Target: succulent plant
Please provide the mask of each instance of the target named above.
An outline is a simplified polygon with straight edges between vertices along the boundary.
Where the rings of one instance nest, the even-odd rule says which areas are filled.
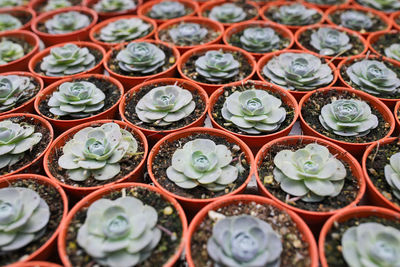
[[[280,256],[283,250],[280,236],[272,229],[271,225],[264,221],[249,215],[241,215],[239,216],[226,217],[217,221],[213,227],[212,232],[212,236],[208,239],[207,246],[208,254],[217,266],[232,266],[230,267],[247,266],[280,267]]]
[[[0,65],[8,64],[8,63],[16,60],[23,57],[24,55],[24,51],[23,47],[19,44],[15,42],[3,38],[0,42]]]
[[[352,64],[347,68],[346,72],[351,82],[355,84],[362,90],[373,95],[383,96],[388,95],[395,95],[399,92],[400,86],[400,79],[395,72],[386,66],[384,62],[382,62],[375,60],[364,59],[364,60],[359,61]]]
[[[334,5],[343,4],[344,0],[305,0],[308,2],[316,4],[325,5]]]
[[[96,60],[94,55],[90,53],[89,49],[85,47],[81,48],[74,44],[68,43],[63,46],[55,47],[50,50],[50,54],[42,59],[42,63],[40,65],[41,70],[44,72],[46,76],[66,76],[75,74],[83,72],[92,69],[96,64]]]
[[[140,38],[150,33],[152,26],[148,23],[139,18],[132,18],[128,19],[120,19],[112,22],[108,24],[103,28],[101,29],[99,37],[100,40],[105,42],[116,43],[128,41]]]
[[[308,8],[303,5],[299,3],[295,3],[293,4],[283,5],[278,8],[277,11],[272,14],[273,19],[278,22],[282,24],[289,25],[307,25],[313,23],[313,17],[318,13],[315,9]]]
[[[166,56],[163,50],[151,43],[147,42],[130,42],[125,49],[123,49],[117,54],[116,59],[118,61],[118,65],[123,71],[128,72],[134,72],[142,74],[147,75],[155,71],[164,65],[166,61]]]
[[[340,16],[341,26],[357,31],[366,30],[370,29],[373,25],[373,22],[369,16],[362,12],[357,11],[353,10],[348,10],[343,12]]]
[[[230,122],[240,130],[250,134],[259,134],[273,132],[277,130],[286,117],[286,110],[281,106],[282,102],[280,99],[270,94],[264,90],[253,90],[255,89],[241,92],[236,91],[228,97],[227,97],[221,110],[222,116],[226,121]]]
[[[317,50],[319,54],[328,56],[332,56],[340,54],[347,51],[352,48],[352,44],[348,42],[351,40],[348,35],[344,32],[332,28],[326,27],[321,27],[316,31],[314,31],[311,35],[310,45]]]
[[[31,90],[35,89],[35,84],[32,83],[29,77],[16,75],[8,75],[6,76],[0,76],[0,112],[7,111],[11,109],[17,104],[19,100],[25,98],[27,91],[31,91]]]
[[[0,8],[11,7],[20,6],[24,4],[22,0],[0,0]]]
[[[23,26],[20,20],[17,18],[11,15],[6,13],[2,13],[1,15],[0,13],[0,31],[14,30],[17,29],[21,28]]]
[[[333,79],[332,69],[327,64],[323,64],[320,58],[310,54],[304,53],[283,53],[278,56],[274,57],[263,67],[262,72],[271,82],[289,90],[313,90],[328,85]]]
[[[395,43],[393,44],[392,44],[384,50],[386,56],[390,58],[394,59],[398,61],[400,61],[400,43]]]
[[[98,127],[87,127],[77,132],[72,139],[66,142],[62,150],[63,154],[58,161],[58,165],[62,168],[67,170],[68,178],[74,181],[84,181],[92,175],[97,180],[102,181],[111,179],[120,173],[120,166],[119,162],[124,158],[132,156],[137,152],[138,144],[136,140],[130,132],[121,128],[117,123],[106,123]]]
[[[29,188],[17,187],[6,187],[0,189],[0,251],[4,253],[6,252],[10,253],[24,247],[40,237],[44,234],[50,218],[50,210],[48,204],[42,199],[38,193]]]
[[[279,46],[280,38],[278,34],[271,28],[267,27],[251,27],[253,28],[248,28],[244,30],[242,36],[240,37],[240,41],[242,48],[250,52],[254,52],[259,53],[268,52],[278,48]]]
[[[210,12],[208,16],[210,19],[223,23],[233,23],[242,21],[246,19],[246,13],[243,9],[243,8],[233,3],[226,3],[221,5],[213,7]]]
[[[398,267],[400,260],[400,231],[392,226],[387,226],[374,222],[367,222],[348,228],[343,235],[341,241],[343,258],[350,267],[368,266],[381,267]]]
[[[357,0],[360,4],[365,6],[369,7],[382,11],[389,12],[393,12],[399,10],[400,10],[400,2],[397,0]]]
[[[71,2],[70,2],[67,0],[48,0],[47,3],[44,8],[43,8],[45,12],[52,11],[58,9],[72,6]]]
[[[232,162],[232,154],[228,147],[222,144],[216,145],[212,140],[206,139],[197,139],[187,142],[182,148],[178,148],[174,153],[172,157],[172,162],[171,166],[167,168],[166,173],[168,178],[178,186],[185,189],[190,189],[201,186],[211,191],[220,191],[225,189],[227,185],[232,183],[237,179],[239,172],[237,167],[230,165]]]
[[[390,157],[389,164],[387,164],[384,168],[384,170],[385,178],[387,182],[392,190],[394,196],[400,199],[400,153],[395,153]]]
[[[45,26],[49,34],[63,34],[68,33],[82,29],[90,25],[90,20],[88,16],[79,12],[75,11],[70,11],[57,14],[53,17],[45,22]]]
[[[170,36],[174,43],[179,43],[181,42],[190,44],[194,43],[198,43],[199,44],[203,41],[206,36],[208,32],[208,30],[200,25],[201,24],[193,23],[188,23],[182,22],[176,27],[169,29],[168,32],[169,36]]]
[[[135,1],[131,0],[100,0],[100,1],[96,3],[93,7],[95,11],[100,12],[114,12],[127,10],[136,8],[136,4]]]
[[[282,190],[288,194],[299,197],[306,202],[317,202],[321,201],[326,197],[334,197],[340,194],[344,184],[344,180],[346,176],[346,170],[342,162],[334,157],[325,146],[315,143],[311,143],[302,148],[295,151],[285,150],[278,152],[274,158],[275,167],[273,171],[274,179],[279,183]]]
[[[186,11],[185,7],[182,3],[175,1],[163,1],[159,3],[154,5],[153,5],[149,13],[149,17],[150,17],[154,19],[169,19],[181,17],[186,15]]]
[[[196,105],[190,92],[176,85],[169,85],[157,87],[151,90],[139,100],[136,106],[136,113],[138,117],[142,122],[152,124],[158,126],[165,126],[183,119],[190,115],[194,110]]]
[[[35,132],[35,126],[23,122],[21,123],[15,123],[9,120],[5,120],[0,122],[0,169],[5,168],[3,167],[11,166],[23,159],[25,155],[25,152],[29,152],[35,145],[39,143],[42,138],[42,134],[38,132]]]
[[[151,256],[152,251],[158,244],[162,235],[161,230],[157,228],[158,216],[157,211],[151,206],[143,204],[141,200],[130,196],[126,196],[113,200],[103,198],[97,200],[90,205],[87,211],[87,215],[84,223],[78,231],[77,242],[87,253],[103,266],[116,267],[127,267],[136,266]]]

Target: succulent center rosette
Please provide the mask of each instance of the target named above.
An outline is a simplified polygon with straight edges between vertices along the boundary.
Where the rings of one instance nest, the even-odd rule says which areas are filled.
[[[35,89],[35,84],[32,83],[29,77],[16,75],[8,75],[6,76],[0,76],[0,112],[7,111],[15,107],[18,102],[25,97],[28,91]]]
[[[395,44],[391,44],[388,48],[387,46],[384,51],[385,55],[386,56],[395,60],[400,61],[400,43],[393,43]]]
[[[67,0],[48,0],[47,3],[44,8],[44,11],[52,11],[58,9],[72,6],[71,2],[70,2]]]
[[[82,29],[90,25],[90,18],[86,15],[79,12],[73,11],[69,11],[67,12],[59,13],[52,18],[47,20],[45,23],[45,26],[49,34],[63,34],[68,33]]]
[[[149,13],[149,16],[154,19],[169,19],[181,17],[186,15],[186,10],[185,5],[179,2],[175,1],[163,1],[159,3],[154,5],[153,5]]]
[[[97,12],[114,12],[127,10],[136,8],[136,4],[135,1],[131,0],[100,0],[100,1],[96,3],[93,7]]]
[[[400,10],[400,2],[397,0],[357,0],[361,5],[373,8],[381,11],[388,12],[393,12],[399,10]]]
[[[150,33],[152,26],[148,23],[138,18],[132,18],[130,19],[122,19],[114,21],[110,23],[106,26],[100,30],[100,34],[99,37],[101,41],[113,43],[122,42],[128,41],[140,38]]]
[[[350,39],[348,35],[344,32],[339,31],[335,29],[326,27],[321,27],[316,31],[311,34],[311,38],[310,45],[314,47],[318,52],[319,54],[328,56],[332,56],[344,53],[352,48],[352,44],[350,43]]]
[[[221,22],[222,23],[233,23],[242,21],[246,19],[246,13],[243,8],[233,3],[226,3],[221,5],[213,7],[210,12],[208,16],[210,19]]]
[[[13,30],[21,28],[23,26],[20,20],[17,18],[9,14],[5,13],[1,14],[0,15],[0,32],[2,31]]]
[[[393,193],[396,198],[400,199],[400,153],[396,153],[391,156],[389,160],[389,164],[385,165],[384,170],[385,177],[386,181],[392,190]]]
[[[23,47],[19,44],[9,40],[7,40],[3,38],[0,42],[0,65],[4,65],[23,57],[24,55],[24,51]]]
[[[261,28],[263,27],[254,27],[252,28],[248,28],[244,30],[242,35],[240,38],[240,42],[243,48],[244,49],[250,52],[262,53],[264,52],[271,51],[279,47],[280,38],[276,32],[271,28],[267,27]]]
[[[125,196],[112,200],[103,198],[95,201],[89,206],[84,224],[80,227],[77,237],[77,242],[95,261],[103,266],[116,267],[127,267],[136,266],[150,257],[152,252],[158,244],[162,235],[161,230],[157,228],[158,216],[156,209],[151,206],[143,204],[141,200],[130,196]]]
[[[369,16],[362,12],[351,10],[350,10],[343,12],[340,16],[341,26],[354,30],[358,31],[371,29],[370,28],[373,26],[373,22]]]
[[[12,7],[20,6],[24,4],[22,0],[0,0],[0,6],[1,8]]]
[[[170,36],[174,43],[178,43],[182,42],[191,44],[194,43],[201,43],[206,36],[208,32],[208,30],[200,25],[201,24],[193,23],[188,23],[182,22],[184,23],[181,23],[176,27],[169,29],[168,32],[169,36]]]
[[[293,3],[295,4],[284,5],[280,6],[277,10],[277,11],[272,14],[273,19],[278,22],[287,25],[305,25],[312,24],[313,20],[313,17],[318,13],[315,9],[308,8],[303,5],[298,3]]]

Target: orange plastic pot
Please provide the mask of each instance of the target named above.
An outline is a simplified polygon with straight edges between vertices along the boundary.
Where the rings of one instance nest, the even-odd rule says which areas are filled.
[[[310,92],[302,98],[299,104],[300,110],[300,121],[302,129],[305,135],[313,136],[321,138],[329,141],[341,147],[354,156],[358,158],[362,157],[365,150],[368,146],[381,140],[377,140],[373,142],[359,143],[353,143],[337,140],[326,136],[322,134],[317,131],[306,122],[303,117],[302,112],[308,112],[302,108],[308,100],[315,92]],[[323,93],[327,93],[331,90],[335,90],[339,92],[349,92],[359,97],[364,101],[368,103],[371,107],[376,109],[382,116],[385,122],[390,125],[390,128],[384,139],[390,136],[394,130],[395,126],[395,122],[392,113],[388,107],[378,99],[368,94],[361,91],[348,88],[338,87],[332,87],[318,90],[318,92]]]
[[[134,41],[138,41],[146,39],[152,39],[152,38],[157,30],[157,25],[153,20],[148,18],[148,17],[132,15],[128,15],[124,16],[120,16],[112,18],[109,19],[101,22],[96,25],[90,30],[89,37],[92,42],[97,44],[101,46],[106,50],[110,49],[115,46],[121,45],[126,45],[133,40],[125,42],[119,43],[114,43],[104,42],[99,39],[96,38],[96,35],[98,35],[104,27],[113,22],[123,19],[127,19],[138,18],[146,22],[147,23],[152,25],[152,30],[146,35],[140,38],[134,40]]]
[[[96,120],[98,121],[87,122],[72,128],[62,133],[59,137],[55,139],[50,148],[45,155],[43,165],[47,176],[53,181],[62,186],[69,196],[71,196],[74,198],[81,198],[97,190],[104,188],[110,188],[112,185],[117,184],[124,182],[132,182],[137,180],[142,177],[146,157],[148,153],[148,144],[144,134],[135,128],[122,121],[110,120]],[[103,185],[88,187],[78,187],[67,184],[54,177],[49,167],[50,163],[55,160],[57,151],[63,148],[66,142],[67,142],[72,138],[74,134],[83,129],[90,126],[95,125],[110,123],[111,122],[116,123],[122,128],[130,131],[134,133],[140,140],[144,148],[142,161],[138,165],[137,167],[125,176],[120,179]]]
[[[178,71],[181,77],[188,80],[192,81],[200,86],[210,95],[218,88],[224,86],[228,86],[232,85],[239,84],[253,77],[256,69],[256,62],[252,55],[251,55],[246,51],[242,49],[232,46],[222,45],[214,44],[216,45],[203,46],[191,49],[183,54],[180,59],[178,63]],[[211,84],[196,81],[191,79],[184,74],[184,65],[192,56],[200,54],[204,54],[210,50],[220,50],[232,52],[238,52],[242,53],[247,60],[249,65],[252,67],[252,71],[246,78],[242,80],[224,84]]]
[[[161,41],[159,35],[161,31],[166,31],[173,26],[178,24],[185,23],[195,23],[199,24],[204,27],[211,29],[214,31],[219,33],[219,36],[215,39],[209,42],[197,45],[191,46],[179,46],[171,42],[170,44],[177,47],[177,48],[181,54],[193,48],[206,46],[220,43],[224,32],[224,28],[221,23],[207,18],[199,17],[188,17],[186,18],[180,18],[174,19],[164,23],[159,27],[155,37],[157,41]]]
[[[184,240],[186,236],[187,232],[187,220],[184,212],[181,206],[176,200],[157,188],[147,184],[137,183],[124,183],[120,184],[116,184],[108,186],[98,190],[87,196],[77,203],[70,211],[67,217],[63,222],[62,226],[62,230],[60,232],[58,240],[58,251],[62,262],[64,267],[74,267],[69,260],[68,255],[66,251],[67,246],[66,241],[68,228],[76,213],[85,208],[89,207],[92,203],[101,198],[116,191],[120,191],[127,188],[141,187],[159,194],[167,201],[170,202],[177,211],[182,224],[182,239],[180,244],[178,248],[163,267],[172,267],[176,262],[179,258],[182,252],[184,245]]]
[[[378,55],[384,59],[382,60],[394,60],[394,59],[386,57],[384,54],[382,54],[376,50],[373,46],[373,44],[379,40],[379,38],[387,34],[393,35],[400,34],[400,32],[396,30],[393,30],[389,31],[377,32],[370,35],[369,36],[367,40],[369,47],[369,48],[374,54]]]
[[[15,17],[20,19],[23,18],[30,18],[29,20],[18,29],[14,29],[17,30],[25,30],[29,31],[32,22],[35,18],[36,16],[36,12],[30,8],[24,7],[11,7],[9,8],[1,8],[0,10],[0,14],[9,14]]]
[[[259,79],[269,84],[273,84],[261,73],[263,73],[263,69],[266,64],[274,57],[276,57],[284,53],[310,53],[307,51],[297,50],[293,50],[289,49],[291,50],[276,51],[278,52],[271,53],[264,56],[258,61],[256,71],[257,71],[257,75]],[[335,68],[334,64],[325,59],[329,66],[332,70],[333,78],[332,82],[324,87],[322,88],[330,88],[336,82],[337,78],[336,68]],[[297,101],[300,101],[303,96],[310,92],[310,91],[301,91],[287,90],[288,92],[294,96]],[[316,90],[311,91],[311,92],[315,91]]]
[[[136,14],[138,7],[142,5],[143,1],[144,0],[135,0],[136,5],[134,8],[126,10],[110,12],[97,12],[98,16],[99,16],[99,20],[105,20],[118,16],[128,15],[132,15]],[[87,7],[91,9],[93,9],[93,6],[99,2],[101,0],[83,0],[82,3],[85,7]]]
[[[318,267],[318,255],[317,246],[316,242],[312,233],[305,222],[295,213],[293,211],[289,210],[270,199],[261,196],[251,195],[237,195],[233,196],[230,196],[213,202],[204,207],[194,218],[189,226],[188,233],[186,239],[185,245],[186,259],[188,263],[189,267],[196,267],[193,261],[192,256],[196,252],[191,250],[191,244],[193,235],[206,217],[207,217],[209,212],[217,210],[220,208],[241,203],[245,204],[254,202],[261,205],[265,205],[272,206],[278,209],[286,212],[290,216],[303,238],[303,242],[308,243],[309,247],[309,253],[311,262],[310,267]]]
[[[15,60],[3,65],[0,65],[0,73],[12,71],[23,71],[27,70],[27,65],[30,60],[39,50],[39,44],[40,40],[36,35],[28,31],[22,30],[17,30],[11,31],[0,32],[0,39],[16,38],[22,40],[26,42],[32,46],[32,50],[28,53],[19,59]]]
[[[32,9],[38,14],[44,13],[43,9],[42,11],[41,9],[50,1],[48,0],[30,0],[28,6]],[[83,3],[79,4],[74,6],[79,6]]]
[[[170,134],[159,140],[151,150],[148,157],[147,168],[148,173],[153,183],[164,193],[178,200],[188,214],[192,215],[208,204],[215,201],[224,199],[228,196],[242,193],[251,179],[253,172],[253,164],[254,158],[252,153],[248,146],[239,138],[229,133],[218,129],[201,127],[192,127],[194,128],[189,128]],[[183,197],[167,190],[161,186],[154,174],[152,168],[154,159],[163,144],[167,142],[172,142],[178,139],[198,133],[202,133],[225,138],[229,142],[237,144],[244,153],[250,168],[249,174],[246,180],[235,190],[225,195],[207,199],[198,199]]]
[[[45,260],[55,254],[56,248],[56,239],[58,235],[62,228],[61,226],[66,218],[68,210],[68,200],[66,195],[62,188],[56,183],[44,176],[36,174],[17,174],[15,175],[9,176],[0,179],[0,188],[4,188],[10,186],[10,182],[11,183],[21,180],[34,180],[38,183],[46,185],[56,189],[62,201],[63,205],[63,212],[61,220],[59,225],[55,231],[45,243],[34,252],[32,254],[28,255],[18,262],[6,266],[13,267],[26,267],[30,266],[51,267],[58,267],[58,265],[29,265],[33,263],[30,261],[38,261]]]
[[[393,27],[399,31],[400,31],[400,18],[399,20],[400,15],[400,11],[399,11],[392,13],[392,15],[390,17],[391,21],[392,19]]]
[[[76,74],[72,75],[55,77],[51,76],[46,76],[45,74],[37,73],[35,69],[38,64],[42,61],[42,59],[50,54],[52,48],[56,47],[60,47],[66,45],[67,43],[58,44],[47,48],[41,51],[34,56],[32,58],[29,62],[28,67],[30,72],[43,79],[45,85],[49,85],[55,82],[65,78],[70,78],[74,77],[75,78],[80,76],[84,74],[103,74],[103,63],[105,55],[105,50],[100,46],[96,44],[88,42],[68,42],[68,43],[77,45],[79,47],[86,47],[90,50],[97,50],[102,56],[99,62],[92,68],[83,72]]]
[[[63,267],[59,265],[54,263],[41,261],[31,261],[33,262],[20,263],[19,262],[18,267]],[[15,266],[11,266],[9,267],[13,267]]]
[[[264,27],[262,28],[268,27],[273,29],[279,35],[284,38],[289,39],[289,45],[281,50],[276,50],[272,52],[281,51],[284,51],[289,49],[293,46],[294,42],[294,37],[291,31],[285,27],[278,24],[269,22],[261,21],[246,21],[244,22],[238,23],[231,26],[226,30],[223,36],[223,42],[227,45],[231,45],[229,41],[232,35],[243,31],[248,28],[253,27]],[[271,53],[271,52],[262,53],[248,52],[257,60],[266,54]]]
[[[318,248],[322,267],[328,267],[328,264],[325,253],[325,243],[327,236],[334,225],[338,223],[345,222],[351,219],[356,218],[363,218],[372,216],[379,217],[396,221],[400,221],[400,213],[388,209],[372,206],[361,206],[359,207],[355,207],[350,209],[344,210],[331,217],[324,225],[320,234],[318,244]]]
[[[343,3],[335,5],[321,4],[316,4],[306,0],[303,0],[303,2],[308,3],[317,7],[324,11],[325,11],[333,6],[339,6],[348,5],[352,4],[353,0],[344,0]]]

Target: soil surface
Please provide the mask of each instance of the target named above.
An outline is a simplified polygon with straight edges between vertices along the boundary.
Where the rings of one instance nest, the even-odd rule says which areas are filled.
[[[349,11],[356,11],[362,13],[370,18],[372,22],[373,23],[371,28],[365,29],[358,27],[357,29],[353,29],[361,33],[374,32],[378,31],[383,30],[388,26],[380,17],[373,13],[349,8],[350,9],[343,9],[337,10],[329,15],[329,19],[335,24],[337,25],[341,25],[341,16],[344,12]]]
[[[240,22],[253,19],[255,17],[258,15],[258,10],[253,6],[249,4],[245,3],[245,1],[235,1],[234,4],[242,8],[246,14],[246,17],[241,21]],[[209,9],[204,11],[202,14],[203,17],[207,17],[208,18],[212,8]],[[235,24],[233,23],[226,23],[229,24]],[[221,3],[221,5],[223,4],[225,3]],[[215,5],[218,6],[220,5]],[[237,23],[236,21],[235,23]]]
[[[280,24],[286,24],[279,19],[275,19],[273,15],[279,11],[280,6],[273,6],[269,8],[263,14],[270,20]],[[312,16],[312,21],[308,24],[305,25],[309,25],[314,24],[316,23],[320,21],[321,21],[322,15],[319,13],[317,13]],[[285,25],[298,26],[305,26],[303,25],[298,25],[294,23],[295,24],[287,24]]]
[[[372,43],[372,47],[381,55],[386,56],[385,53],[385,49],[395,43],[400,44],[400,34],[396,33],[390,34],[392,33],[385,33],[378,38],[375,43]]]
[[[24,25],[30,21],[31,21],[32,17],[32,15],[26,11],[13,10],[15,11],[1,12],[2,13],[6,13],[11,15],[15,17]]]

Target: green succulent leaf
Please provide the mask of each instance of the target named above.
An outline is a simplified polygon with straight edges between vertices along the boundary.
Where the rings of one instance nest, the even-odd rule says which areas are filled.
[[[135,1],[131,0],[99,0],[93,7],[95,11],[100,12],[115,12],[133,9],[137,6],[136,5]]]
[[[233,3],[224,3],[224,4],[217,6],[213,7],[210,12],[208,16],[210,19],[223,23],[234,23],[242,21],[246,19],[246,13],[243,9],[243,8]]]
[[[0,42],[0,65],[4,65],[23,57],[25,55],[23,47],[19,44],[7,39],[3,38]]]
[[[293,4],[283,5],[278,8],[277,12],[274,12],[272,16],[274,20],[282,24],[289,25],[308,25],[313,23],[313,17],[318,13],[315,9],[308,8],[303,5],[299,3],[295,3]]]
[[[145,36],[151,32],[152,26],[148,23],[139,18],[132,18],[130,19],[120,19],[112,22],[108,24],[103,28],[101,29],[99,37],[100,40],[105,42],[114,43],[124,42],[141,38]]]
[[[2,8],[11,7],[22,6],[24,4],[23,0],[0,0],[0,7]]]
[[[72,6],[71,2],[67,0],[48,0],[47,3],[44,8],[43,8],[45,12],[52,11],[58,9]]]
[[[1,15],[0,13],[0,32],[3,31],[13,30],[21,28],[23,26],[20,20],[17,18],[11,15],[6,13],[2,13]]]
[[[400,61],[400,43],[393,43],[395,44],[391,44],[389,47],[385,48],[384,53],[385,51],[385,56],[389,57],[390,58],[394,59],[398,61]]]
[[[176,27],[169,29],[168,32],[169,36],[170,36],[174,43],[184,42],[193,43],[201,43],[209,31],[205,28],[201,27],[201,25],[196,23],[188,23],[182,22]]]
[[[155,19],[170,19],[175,18],[182,17],[186,15],[186,11],[185,7],[182,3],[175,1],[161,1],[160,3],[153,5],[149,13],[149,17]]]
[[[356,31],[367,30],[371,29],[374,24],[371,18],[363,12],[358,11],[354,10],[348,10],[343,12],[340,16],[341,26],[351,29]]]
[[[271,28],[267,27],[251,27],[244,30],[242,36],[240,37],[240,41],[242,48],[250,52],[261,53],[271,51],[279,47],[280,38],[278,34]]]
[[[69,12],[64,12],[57,14],[53,17],[45,22],[45,26],[49,34],[63,34],[70,33],[89,26],[91,22],[90,18],[86,15],[76,11],[67,11]]]
[[[384,171],[386,181],[392,190],[392,192],[396,198],[400,199],[400,153],[394,153],[390,158],[390,163],[385,166]]]
[[[381,11],[388,12],[393,12],[399,10],[400,10],[400,2],[397,0],[357,0],[357,2],[364,6],[373,8]]]
[[[35,84],[31,82],[31,80],[29,77],[16,75],[8,75],[6,76],[0,76],[0,112],[6,111],[10,110],[15,107],[18,101],[25,99],[28,92],[35,89]]]
[[[332,28],[326,27],[322,27],[315,31],[311,35],[310,45],[314,47],[318,52],[319,54],[327,56],[334,56],[342,53],[352,48],[352,44],[350,43],[350,39],[348,35],[344,32]]]

